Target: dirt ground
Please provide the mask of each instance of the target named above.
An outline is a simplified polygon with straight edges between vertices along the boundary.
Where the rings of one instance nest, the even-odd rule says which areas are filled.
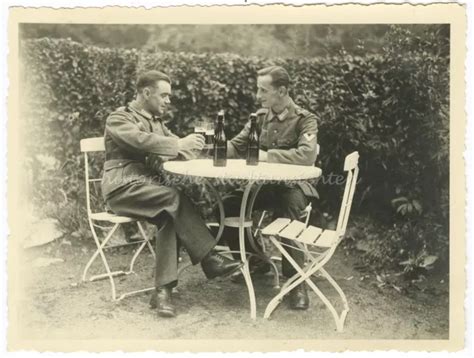
[[[159,318],[149,307],[150,294],[136,295],[119,302],[111,302],[109,280],[81,283],[80,279],[83,268],[93,250],[92,246],[68,244],[51,244],[27,250],[22,259],[21,271],[15,277],[20,278],[25,293],[19,303],[20,311],[16,319],[24,339],[197,339],[445,339],[449,338],[448,280],[439,278],[430,283],[431,289],[403,294],[389,287],[378,288],[375,274],[365,276],[354,269],[354,260],[340,247],[327,269],[346,293],[350,308],[343,333],[337,333],[331,314],[314,293],[310,293],[311,303],[309,311],[297,312],[288,309],[285,301],[275,310],[269,320],[263,319],[263,313],[268,302],[275,293],[270,276],[254,277],[257,299],[257,321],[250,320],[248,297],[245,285],[234,283],[227,279],[207,280],[198,266],[187,269],[183,274],[175,298],[179,317],[172,319]],[[117,279],[119,293],[136,286],[140,288],[153,285],[153,259],[148,252],[139,258],[136,270],[140,275],[131,275]],[[123,267],[131,257],[132,247],[116,249],[112,254],[111,265]],[[65,260],[45,267],[34,267],[38,257],[59,258]],[[338,295],[322,279],[316,279],[316,283],[329,298],[335,299]]]

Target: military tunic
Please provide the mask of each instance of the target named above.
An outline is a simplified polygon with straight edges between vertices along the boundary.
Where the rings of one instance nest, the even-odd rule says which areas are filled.
[[[153,156],[159,160],[164,161],[179,157],[190,159],[195,155],[190,151],[178,151],[178,137],[172,133],[160,119],[153,116],[147,112],[138,108],[134,101],[127,106],[119,108],[107,118],[104,138],[106,151],[106,159],[102,184],[102,191],[105,199],[109,198],[115,191],[134,182],[145,179],[153,181],[157,178],[157,172],[144,164]]]
[[[317,119],[315,115],[300,107],[291,100],[288,106],[279,114],[274,114],[270,109],[260,109],[257,113],[257,125],[260,133],[259,138],[261,150],[267,151],[267,161],[271,163],[276,163],[300,165],[314,165],[317,155]],[[248,136],[250,129],[250,123],[247,123],[241,132],[229,142],[228,154],[229,158],[236,157],[245,157],[246,153]],[[311,197],[319,197],[314,187],[309,182],[298,182],[297,184],[306,196]]]
[[[190,256],[193,265],[197,263],[215,246],[215,241],[189,199],[179,191],[160,182],[159,172],[147,165],[151,160],[158,162],[180,157],[187,159],[194,157],[192,152],[178,150],[178,137],[171,132],[160,119],[139,108],[136,102],[132,102],[127,107],[123,107],[110,114],[106,122],[104,141],[106,150],[106,159],[102,181],[102,192],[109,207],[117,214],[146,220],[157,225],[159,230],[156,242],[156,260],[155,283],[157,287],[175,283],[177,279],[177,243],[178,237]]]

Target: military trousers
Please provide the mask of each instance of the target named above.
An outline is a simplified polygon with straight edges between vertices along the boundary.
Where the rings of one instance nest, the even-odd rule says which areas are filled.
[[[290,187],[283,184],[269,184],[262,187],[257,196],[253,209],[256,210],[273,210],[273,219],[280,218],[300,219],[303,211],[308,204],[308,200],[301,189],[298,186]],[[239,216],[242,192],[234,192],[233,195],[224,201],[225,215],[229,217]],[[226,242],[230,249],[234,251],[240,250],[239,243],[239,236],[237,228],[225,227],[222,237]],[[296,272],[292,265],[282,256],[282,272],[284,276],[288,278],[294,275]],[[290,256],[302,267],[304,263],[304,253],[298,250],[288,249]],[[245,230],[245,246],[247,252],[254,252],[249,242]],[[283,238],[282,242],[287,242]],[[233,256],[237,259],[239,257]]]
[[[177,282],[178,264],[178,243],[184,246],[190,257],[192,264],[197,264],[207,255],[216,244],[215,239],[209,231],[204,221],[194,207],[189,198],[176,189],[162,185],[151,182],[147,183],[134,183],[114,192],[107,200],[109,207],[117,214],[145,220],[157,226],[156,248],[155,287],[169,286],[175,286]]]

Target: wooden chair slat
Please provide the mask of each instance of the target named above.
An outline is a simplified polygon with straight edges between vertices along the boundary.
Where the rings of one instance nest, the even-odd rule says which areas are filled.
[[[319,227],[309,226],[301,234],[297,239],[299,241],[306,244],[311,244],[315,242],[321,234],[323,230]]]
[[[337,239],[337,232],[332,230],[325,230],[319,237],[314,244],[315,246],[329,248],[334,244]]]
[[[278,218],[268,225],[262,230],[262,234],[265,235],[275,235],[277,234],[285,228],[291,221],[291,219],[285,218]]]
[[[305,228],[305,223],[295,220],[294,220],[286,227],[279,233],[279,236],[283,238],[294,240],[298,237]]]

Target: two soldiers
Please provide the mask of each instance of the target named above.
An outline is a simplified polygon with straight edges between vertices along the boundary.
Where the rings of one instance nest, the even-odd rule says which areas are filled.
[[[176,315],[172,299],[172,288],[177,285],[178,240],[186,248],[193,264],[200,263],[205,275],[209,278],[231,274],[239,269],[241,262],[229,259],[213,252],[215,240],[188,198],[176,189],[163,185],[153,170],[146,163],[150,155],[165,160],[179,158],[189,159],[205,145],[201,135],[193,134],[180,138],[169,131],[160,119],[170,102],[171,84],[169,77],[159,71],[149,71],[140,76],[137,83],[137,94],[135,100],[114,112],[107,118],[105,134],[106,159],[102,184],[104,197],[110,208],[117,214],[145,219],[158,226],[158,236],[156,242],[156,265],[155,278],[156,292],[153,299],[161,317],[172,317]],[[295,105],[288,93],[290,79],[287,72],[281,67],[271,67],[259,71],[257,98],[264,108],[259,111],[260,139],[261,147],[260,160],[282,163],[305,165],[313,165],[316,158],[316,142],[317,126],[315,116]],[[270,186],[262,191],[260,202],[263,206],[273,208],[276,215],[296,219],[306,205],[307,195],[314,195],[314,188],[302,184],[296,187],[280,186]],[[228,155],[236,157],[245,154],[248,129],[247,125],[241,133],[229,142]],[[291,306],[296,309],[306,309],[309,302],[305,287],[301,286],[292,293]],[[234,232],[228,232],[227,239],[231,247],[239,244]],[[284,274],[289,277],[294,273],[287,261],[283,261]],[[292,255],[299,264],[305,258],[295,251]],[[228,203],[227,213],[232,211],[232,203]]]

